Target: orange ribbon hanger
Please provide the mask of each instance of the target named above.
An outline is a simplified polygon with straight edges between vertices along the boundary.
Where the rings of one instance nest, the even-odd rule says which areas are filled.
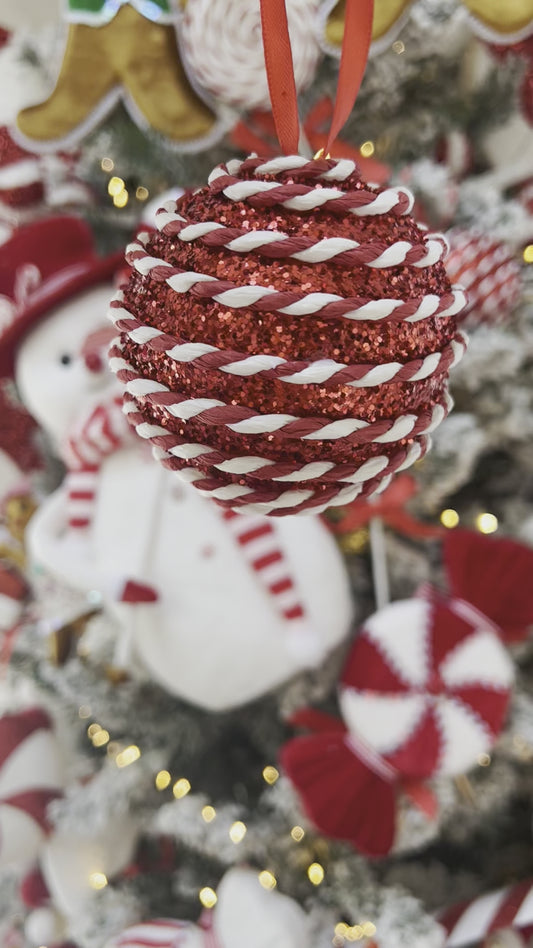
[[[285,0],[260,0],[263,43],[267,76],[274,120],[281,149],[284,154],[298,154],[299,124],[296,88],[285,4]],[[329,153],[337,136],[345,123],[354,105],[365,70],[371,41],[373,14],[373,0],[346,0],[345,23],[337,91],[331,125],[324,152]]]
[[[230,132],[232,143],[240,150],[247,154],[254,152],[265,158],[277,156],[279,148],[275,147],[276,133],[272,112],[256,109],[249,114],[246,121],[240,119]],[[333,158],[353,159],[357,164],[363,178],[381,185],[388,183],[392,172],[390,167],[374,158],[361,156],[359,148],[338,137],[329,152]],[[328,124],[333,113],[333,103],[328,97],[321,97],[311,108],[302,121],[304,134],[313,152],[324,152],[328,136],[324,129]]]

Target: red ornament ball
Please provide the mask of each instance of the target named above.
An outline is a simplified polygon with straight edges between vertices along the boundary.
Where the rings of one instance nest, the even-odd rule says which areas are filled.
[[[452,230],[448,235],[450,250],[446,263],[446,269],[451,280],[464,286],[467,292],[468,302],[461,315],[462,320],[467,318],[470,324],[486,323],[499,324],[507,320],[520,299],[522,290],[521,272],[519,264],[505,245],[487,235],[471,230]]]
[[[291,156],[268,160],[253,157],[219,166],[211,173],[208,185],[166,206],[157,215],[158,232],[141,235],[125,255],[133,269],[129,282],[114,299],[110,313],[121,335],[111,353],[111,365],[126,388],[125,408],[141,436],[151,440],[160,461],[225,506],[244,512],[277,516],[322,510],[385,486],[393,473],[406,468],[425,453],[431,432],[449,411],[448,370],[463,354],[465,342],[455,320],[465,303],[464,292],[451,286],[442,261],[448,245],[442,236],[425,232],[410,215],[413,197],[402,187],[380,189],[364,183],[354,161]]]

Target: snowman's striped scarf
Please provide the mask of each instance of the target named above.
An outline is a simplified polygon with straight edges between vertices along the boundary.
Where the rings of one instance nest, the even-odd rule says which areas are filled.
[[[67,467],[68,517],[70,528],[86,529],[92,524],[101,465],[105,459],[128,443],[134,436],[122,409],[122,396],[116,395],[107,402],[98,404],[66,441],[62,454]],[[302,630],[306,639],[306,616],[275,525],[265,517],[241,515],[233,511],[221,508],[221,515],[237,544],[243,557],[263,587],[284,621],[288,622],[292,631]]]
[[[286,558],[283,551],[275,525],[267,517],[241,515],[231,510],[223,509],[222,517],[230,530],[250,568],[254,571],[267,593],[274,601],[277,609],[285,621],[301,625],[305,624],[305,614]]]
[[[97,404],[66,441],[63,447],[62,456],[67,468],[68,516],[69,526],[76,529],[84,529],[89,527],[93,518],[100,469],[104,460],[131,440],[132,436],[126,419],[122,411],[122,396],[117,395],[107,401]]]

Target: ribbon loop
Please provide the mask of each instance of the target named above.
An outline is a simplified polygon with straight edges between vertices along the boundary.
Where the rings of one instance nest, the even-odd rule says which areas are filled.
[[[273,115],[281,150],[286,155],[298,153],[299,123],[297,98],[285,0],[260,0],[264,55]],[[324,152],[328,154],[352,110],[364,75],[371,41],[374,0],[346,0],[345,24],[340,63],[338,85],[331,126]]]
[[[284,154],[298,154],[299,124],[297,97],[291,48],[286,11],[285,0],[260,0],[263,43],[266,69],[273,115],[280,145]]]

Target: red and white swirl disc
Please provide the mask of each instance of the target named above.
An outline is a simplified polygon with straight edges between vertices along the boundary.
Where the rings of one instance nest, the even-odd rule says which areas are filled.
[[[502,727],[514,676],[512,663],[491,621],[463,600],[442,598],[435,593],[426,596],[396,602],[375,614],[365,623],[348,659],[340,684],[340,704],[343,717],[359,753],[362,748],[381,759],[392,771],[392,775],[425,778],[438,774],[457,774],[469,769],[481,754],[489,751]]]

